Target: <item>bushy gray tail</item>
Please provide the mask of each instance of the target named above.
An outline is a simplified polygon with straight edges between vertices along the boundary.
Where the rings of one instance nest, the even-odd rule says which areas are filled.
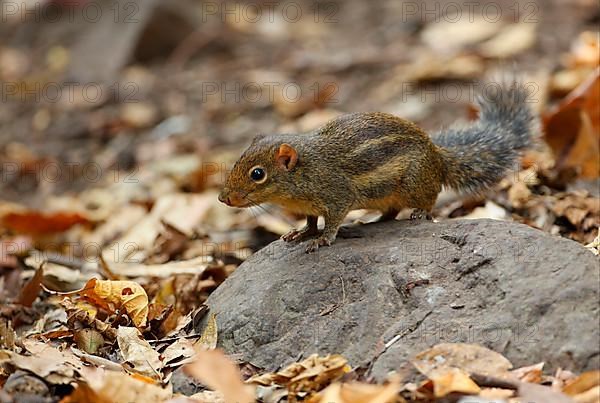
[[[445,185],[460,191],[475,193],[481,192],[499,182],[511,168],[515,167],[521,151],[531,146],[538,135],[539,129],[538,117],[533,111],[528,100],[528,91],[523,86],[515,82],[494,87],[494,92],[476,100],[479,107],[479,119],[469,126],[450,128],[432,136],[433,143],[442,148],[443,159],[446,168]]]

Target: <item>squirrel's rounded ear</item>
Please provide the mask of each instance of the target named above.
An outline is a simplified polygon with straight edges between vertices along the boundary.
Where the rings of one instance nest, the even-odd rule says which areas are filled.
[[[280,166],[286,170],[289,171],[293,169],[297,163],[298,157],[297,151],[290,145],[284,142],[279,148],[276,153],[275,157],[278,164]]]

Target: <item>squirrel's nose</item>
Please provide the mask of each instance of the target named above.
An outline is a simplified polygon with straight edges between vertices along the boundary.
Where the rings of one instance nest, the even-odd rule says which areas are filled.
[[[231,203],[229,196],[227,196],[226,192],[221,192],[218,197],[218,199],[219,201],[228,205],[232,204]]]
[[[220,201],[230,206],[235,207],[244,207],[247,203],[244,196],[241,192],[237,191],[222,191],[218,197]]]

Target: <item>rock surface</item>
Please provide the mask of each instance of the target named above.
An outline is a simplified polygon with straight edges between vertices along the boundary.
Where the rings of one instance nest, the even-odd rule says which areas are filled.
[[[600,260],[580,245],[570,240],[552,236],[524,225],[491,220],[458,220],[436,223],[421,221],[406,221],[361,225],[346,229],[334,245],[312,254],[304,254],[304,244],[286,244],[278,240],[251,257],[210,296],[208,304],[217,317],[220,345],[229,353],[241,354],[242,359],[262,368],[273,369],[315,352],[344,354],[353,366],[368,366],[375,377],[382,378],[388,371],[400,369],[415,354],[440,342],[464,342],[481,344],[503,354],[517,367],[544,361],[550,366],[581,370],[600,367],[599,306]]]

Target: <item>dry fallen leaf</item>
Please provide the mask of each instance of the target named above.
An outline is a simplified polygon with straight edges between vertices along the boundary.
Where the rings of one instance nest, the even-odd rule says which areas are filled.
[[[508,193],[508,197],[511,205],[517,208],[523,207],[530,198],[532,194],[529,188],[526,183],[520,181],[515,183],[509,188]]]
[[[140,101],[133,103],[125,103],[121,108],[121,118],[126,125],[135,128],[143,128],[151,126],[157,119],[158,112],[156,107],[149,103]]]
[[[472,212],[462,217],[464,219],[477,219],[482,218],[501,219],[506,219],[508,215],[507,211],[502,207],[495,203],[487,199],[484,206],[475,208]]]
[[[164,228],[163,222],[175,228],[188,236],[192,236],[195,229],[206,217],[210,207],[218,202],[215,194],[196,194],[170,193],[158,198],[155,202],[151,211],[139,220],[120,237],[106,246],[101,253],[105,262],[113,269],[115,264],[121,264],[123,268],[127,268],[128,264],[134,265],[144,261],[153,249],[155,241]]]
[[[120,326],[117,331],[117,340],[120,352],[128,368],[133,372],[138,373],[153,379],[161,379],[162,377],[159,371],[163,367],[163,363],[160,358],[160,354],[154,350],[150,344],[144,339],[138,329],[134,327],[126,327]]]
[[[44,274],[44,265],[42,264],[35,272],[34,276],[24,285],[17,300],[18,303],[25,306],[30,307],[32,306],[33,302],[37,299],[39,292],[42,288],[42,281]]]
[[[447,18],[441,19],[427,25],[421,34],[422,40],[432,48],[445,52],[461,50],[465,47],[487,39],[498,33],[503,25],[501,22],[491,23],[483,17],[469,18],[458,18],[449,15]]]
[[[201,346],[208,349],[215,349],[217,345],[218,333],[216,318],[216,314],[210,314],[205,328],[199,340],[194,344],[197,346]]]
[[[556,108],[544,117],[545,135],[546,140],[553,150],[557,160],[558,169],[572,168],[579,171],[582,178],[597,178],[600,174],[600,66],[589,76],[587,80],[570,93]]]
[[[86,352],[86,353],[95,354],[98,350],[98,349],[104,345],[105,340],[101,333],[94,329],[85,328],[75,332],[73,336],[78,348]]]
[[[313,392],[318,392],[328,385],[340,378],[351,370],[345,358],[340,355],[328,355],[322,357],[315,354],[300,362],[292,364],[278,372],[252,376],[245,382],[265,386],[275,386],[286,387],[291,395],[298,393]]]
[[[61,400],[61,403],[86,403],[90,402],[97,403],[113,403],[115,396],[101,396],[94,391],[89,385],[83,382],[78,382],[75,388],[72,393]]]
[[[570,52],[562,56],[562,62],[564,68],[555,72],[552,77],[550,84],[553,92],[560,95],[569,93],[586,80],[589,75],[600,63],[600,55],[599,51],[600,45],[600,32],[583,31],[571,44]]]
[[[570,67],[583,66],[589,66],[593,67],[600,64],[600,32],[584,31],[577,37],[571,46],[570,53],[565,58],[565,64]]]
[[[577,403],[596,403],[600,402],[600,386],[595,386],[587,391],[577,395],[573,396],[573,400]]]
[[[522,382],[519,385],[518,393],[520,402],[533,402],[556,403],[571,403],[574,401],[565,394],[555,391],[549,387],[531,383]]]
[[[12,326],[10,321],[4,318],[0,318],[0,348],[6,348],[9,350],[13,350],[15,347],[15,341],[17,336]]]
[[[34,336],[39,336],[43,335],[45,338],[47,334],[51,334],[54,332],[60,333],[66,329],[63,324],[67,318],[65,311],[61,308],[47,310],[33,325],[24,335],[25,337]]]
[[[56,233],[65,231],[77,224],[88,224],[90,220],[78,213],[59,212],[51,213],[43,213],[35,211],[20,211],[18,212],[9,212],[5,214],[0,218],[0,222],[6,227],[20,234],[29,234],[34,236],[38,236]]]
[[[162,361],[166,367],[177,367],[188,363],[193,361],[192,358],[195,354],[194,345],[193,341],[189,340],[185,338],[180,338],[167,347],[161,354]]]
[[[25,355],[12,352],[8,352],[11,364],[17,368],[31,372],[43,379],[52,384],[67,384],[73,381],[82,368],[82,363],[74,354],[69,351],[61,351],[55,347],[46,343],[39,342],[31,340],[23,340],[23,345],[31,355]]]
[[[598,235],[591,243],[590,243],[584,246],[588,249],[593,253],[596,255],[600,255],[600,231]]]
[[[384,385],[377,385],[362,383],[335,383],[329,386],[317,395],[308,400],[309,403],[364,403],[362,402],[377,403],[402,402],[401,398],[398,395],[400,387],[400,383],[397,381]]]
[[[98,356],[96,355],[88,354],[76,348],[72,347],[71,350],[75,356],[79,357],[82,362],[91,365],[92,369],[94,368],[98,368],[115,372],[126,374],[126,372],[120,364]],[[84,379],[90,368],[84,368],[83,375]]]
[[[457,393],[471,395],[475,395],[480,392],[480,388],[469,376],[465,371],[457,368],[449,368],[442,370],[438,370],[429,377],[433,383],[434,387],[434,397],[439,398],[444,397],[452,393]]]
[[[93,232],[83,235],[82,242],[84,244],[93,246],[97,248],[102,248],[109,242],[114,240],[124,232],[138,223],[143,218],[146,213],[146,209],[138,205],[129,204],[122,207],[108,217],[107,221],[98,226]]]
[[[500,354],[479,345],[460,343],[443,343],[435,346],[418,354],[412,362],[419,372],[430,378],[435,377],[438,372],[445,374],[448,369],[455,368],[462,370],[470,374],[478,374],[498,376],[504,376],[512,368],[512,364],[504,357]]]
[[[499,402],[508,401],[510,398],[515,396],[515,390],[508,389],[494,388],[482,388],[477,397],[480,398],[487,403],[492,403],[489,401],[501,401]],[[469,396],[471,397],[464,399],[467,401],[471,401],[473,398],[473,396]],[[475,399],[472,403],[476,403]]]
[[[213,391],[206,390],[201,392],[196,393],[190,396],[178,396],[165,402],[166,403],[226,403],[222,393]]]
[[[522,22],[515,24],[505,26],[499,33],[479,46],[479,50],[482,55],[486,57],[497,58],[507,58],[518,54],[528,49],[535,43],[536,37],[536,24]]]
[[[44,266],[44,278],[43,285],[56,291],[67,291],[83,287],[93,273],[89,271],[84,275],[81,270],[75,269],[62,265],[54,263],[46,263]],[[31,256],[24,261],[28,264],[32,261]]]
[[[591,371],[585,372],[580,375],[576,378],[568,383],[563,389],[564,393],[570,396],[576,396],[596,387],[600,386],[600,369],[595,371]]]
[[[199,274],[211,267],[218,266],[218,265],[211,256],[200,256],[195,258],[187,260],[177,261],[161,264],[148,264],[126,263],[109,263],[108,265],[111,272],[120,276],[127,277],[158,277],[165,278],[177,274]]]
[[[91,369],[84,372],[84,378],[85,382],[80,382],[72,394],[63,399],[62,403],[115,403],[119,402],[138,403],[163,402],[172,397],[172,393],[169,389],[165,389],[134,376],[112,371],[105,371],[98,369]]]
[[[173,208],[169,209],[163,216],[162,221],[175,228],[189,237],[193,235],[196,228],[203,220],[205,216],[209,213],[210,208],[215,204],[217,199],[215,194],[210,191],[205,194],[179,194],[178,197],[172,197],[171,201]]]
[[[219,349],[213,350],[204,350],[198,349],[195,362],[184,367],[187,374],[195,378],[210,388],[223,394],[225,403],[249,403],[255,401],[254,387],[243,383],[241,374],[237,366]]]
[[[542,371],[544,366],[544,362],[540,363],[536,364],[515,369],[511,371],[511,374],[519,380],[523,382],[536,383],[542,383]]]
[[[93,278],[86,283],[85,287],[78,293],[112,313],[119,308],[124,308],[128,315],[136,326],[141,328],[146,326],[148,311],[148,298],[146,292],[138,283],[131,281],[121,281],[99,280]]]
[[[479,56],[470,54],[462,54],[451,57],[440,57],[440,54],[424,53],[418,57],[416,61],[410,65],[398,67],[398,76],[403,77],[403,80],[421,82],[433,81],[443,79],[451,79],[466,80],[473,79],[483,73],[485,66],[483,59]],[[423,106],[423,101],[417,97],[421,109]],[[389,86],[387,83],[383,88],[387,91]],[[403,108],[407,107],[404,104]]]
[[[81,323],[87,325],[96,330],[106,338],[110,340],[116,340],[117,334],[115,329],[109,324],[96,318],[98,311],[97,307],[93,305],[89,302],[84,300],[78,300],[74,302],[68,298],[64,298],[59,304],[64,307],[68,317],[67,324],[73,328],[75,327],[74,323]]]
[[[591,241],[597,233],[597,229],[600,224],[600,198],[588,196],[586,193],[567,193],[569,194],[559,196],[555,198],[553,205],[550,206],[550,211],[554,213],[557,217],[564,217],[575,228],[575,232],[566,232],[574,239],[584,241]]]
[[[574,380],[577,376],[572,372],[561,368],[557,368],[557,369],[552,377],[552,389],[558,391],[562,391],[565,385]]]

